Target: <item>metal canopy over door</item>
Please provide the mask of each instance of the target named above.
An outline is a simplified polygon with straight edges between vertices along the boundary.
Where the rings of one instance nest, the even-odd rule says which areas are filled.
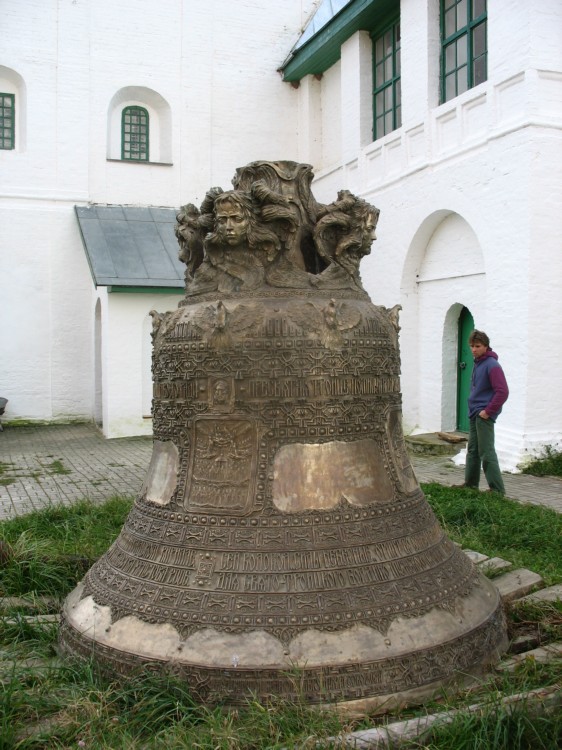
[[[473,357],[468,342],[468,338],[472,330],[474,330],[474,321],[469,309],[464,306],[459,316],[458,327],[458,349],[457,372],[457,430],[465,432],[469,431],[469,423],[467,403],[470,391],[470,385],[473,366]]]

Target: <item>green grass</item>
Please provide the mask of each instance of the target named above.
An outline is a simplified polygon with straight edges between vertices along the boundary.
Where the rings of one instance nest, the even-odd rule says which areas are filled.
[[[313,709],[300,702],[273,701],[265,705],[249,700],[242,708],[229,710],[197,704],[192,698],[187,685],[169,677],[149,674],[120,683],[109,682],[100,677],[91,663],[56,663],[54,647],[48,648],[48,636],[54,644],[55,629],[51,626],[43,637],[28,628],[27,641],[37,663],[27,668],[15,660],[22,657],[23,641],[11,647],[1,627],[1,646],[4,650],[3,689],[0,693],[0,750],[11,748],[44,750],[81,747],[103,750],[127,748],[142,750],[172,750],[186,748],[198,750],[278,750],[285,748],[332,748],[327,738],[405,718],[397,713],[384,719],[343,720],[334,711]],[[560,718],[534,717],[532,711],[523,712],[515,723],[501,710],[495,713],[490,708],[480,717],[462,713],[452,726],[433,731],[422,743],[412,743],[410,747],[456,750],[521,749],[548,750],[558,746],[550,741],[560,732]],[[447,710],[483,701],[494,706],[500,693],[511,694],[554,683],[561,675],[545,665],[528,663],[514,675],[500,676],[489,683],[462,695],[455,701],[448,697],[416,712],[410,711],[410,716]],[[539,729],[543,744],[524,744],[520,737],[530,738]],[[502,744],[485,744],[495,737],[502,737]],[[14,649],[13,661],[6,657],[7,649]]]
[[[423,740],[409,743],[403,747],[408,749],[419,748],[425,750],[441,750],[445,748],[449,750],[554,750],[562,745],[562,716],[556,715],[547,717],[535,716],[523,706],[509,711],[493,704],[482,713],[474,714],[462,714],[450,724],[437,727],[423,736]]]
[[[55,750],[83,747],[93,750],[273,750],[296,748],[320,750],[331,746],[327,738],[412,716],[485,702],[492,706],[479,716],[462,712],[453,724],[435,729],[407,747],[435,750],[548,750],[558,745],[561,729],[560,716],[537,716],[529,709],[509,713],[497,706],[498,695],[508,695],[562,682],[561,666],[525,660],[514,673],[496,673],[459,695],[443,695],[428,705],[376,719],[344,720],[333,711],[319,711],[299,702],[273,701],[266,706],[251,700],[238,710],[197,704],[190,695],[189,686],[164,675],[148,674],[119,683],[109,682],[97,673],[95,663],[62,661],[57,658],[57,625],[26,621],[16,609],[0,622],[0,750]],[[106,550],[119,533],[133,501],[115,497],[102,505],[82,501],[70,507],[56,507],[0,523],[0,552],[5,557],[0,568],[0,592],[2,596],[55,597],[60,601],[75,585],[92,561]],[[552,583],[562,580],[561,520],[555,513],[533,506],[524,506],[492,494],[484,496],[473,491],[453,489],[431,484],[424,487],[429,501],[449,536],[467,547],[531,568]],[[513,605],[507,614],[512,628],[539,629],[541,642],[562,636],[562,606],[548,603],[540,605]]]
[[[12,463],[0,462],[0,486],[7,486],[15,482],[15,479],[10,477],[5,477],[6,472],[12,471],[14,464]]]
[[[0,523],[0,545],[9,559],[0,567],[0,596],[40,595],[58,597],[66,595],[92,564],[109,546],[117,536],[133,501],[115,497],[102,505],[95,505],[86,501],[78,502],[70,507],[56,506]]]
[[[61,459],[56,459],[46,466],[50,474],[55,475],[67,475],[72,473],[71,470],[67,469],[63,464]]]
[[[562,477],[562,452],[551,447],[547,446],[541,456],[531,462],[523,468],[522,473],[537,476],[549,476]]]
[[[171,750],[185,748],[204,750],[250,750],[281,749],[289,738],[293,748],[297,742],[301,747],[311,735],[321,739],[350,728],[330,712],[319,712],[301,704],[272,704],[264,706],[251,701],[242,709],[226,711],[199,705],[193,701],[186,684],[172,679],[148,674],[120,685],[101,681],[88,663],[29,672],[26,676],[19,672],[7,682],[1,701],[3,709],[0,720],[0,748],[39,748],[43,749],[84,747],[94,750],[106,750],[110,748],[136,748],[146,750]]]
[[[11,463],[0,462],[0,484],[5,486],[14,483],[17,478],[32,478],[39,481],[45,472],[36,470],[32,471],[19,469],[15,464]],[[67,475],[72,473],[70,469],[66,468],[63,464],[62,459],[55,459],[49,464],[42,465],[47,471],[49,475]],[[12,476],[3,476],[8,473]]]
[[[495,493],[484,494],[472,489],[454,489],[437,484],[422,485],[427,498],[444,530],[450,538],[464,546],[492,557],[499,556],[513,563],[515,567],[526,567],[541,575],[548,585],[562,582],[562,515],[542,507],[520,504]]]
[[[284,748],[330,748],[327,738],[403,718],[399,714],[376,720],[343,720],[333,711],[313,709],[300,702],[273,701],[265,705],[249,700],[242,708],[226,710],[197,704],[192,698],[187,685],[168,677],[149,674],[119,684],[102,680],[90,663],[48,663],[55,655],[36,648],[40,638],[35,636],[35,658],[43,658],[44,664],[26,668],[4,659],[3,690],[0,696],[0,748],[53,748],[82,747],[100,749],[137,748],[145,750],[170,750],[184,748],[203,750],[280,750]],[[532,750],[550,750],[558,745],[548,743],[560,730],[560,718],[533,717],[532,711],[522,712],[515,726],[497,705],[499,690],[512,694],[555,682],[556,674],[543,665],[523,665],[518,674],[499,678],[480,690],[467,691],[456,703],[447,697],[416,713],[423,716],[429,710],[438,712],[482,701],[492,705],[480,717],[461,713],[454,725],[431,732],[431,740],[426,736],[422,744],[413,743],[410,747],[486,750],[495,747],[513,750],[532,746],[516,743],[522,726],[528,736],[539,726],[544,744],[536,744]],[[495,733],[505,739],[504,744],[485,744]]]

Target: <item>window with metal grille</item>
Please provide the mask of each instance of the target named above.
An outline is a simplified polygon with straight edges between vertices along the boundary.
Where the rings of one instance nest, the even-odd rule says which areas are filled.
[[[442,41],[441,62],[441,101],[446,102],[487,79],[487,0],[441,0],[441,37]]]
[[[398,19],[380,33],[376,31],[372,33],[373,43],[373,72],[374,86],[373,103],[374,113],[373,136],[375,140],[401,126],[401,82],[400,77],[401,71],[400,48],[400,23]]]
[[[15,98],[14,94],[0,93],[0,150],[11,150],[15,148]]]
[[[124,160],[141,161],[149,161],[149,117],[148,112],[145,108],[137,106],[128,106],[123,109],[122,116],[122,150],[121,157]]]

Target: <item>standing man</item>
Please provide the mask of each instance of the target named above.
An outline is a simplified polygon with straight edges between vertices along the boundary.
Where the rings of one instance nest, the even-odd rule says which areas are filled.
[[[478,488],[480,479],[480,471],[482,467],[490,489],[501,494],[505,494],[505,489],[494,444],[494,423],[509,395],[508,387],[503,370],[498,361],[498,356],[490,347],[489,337],[483,331],[473,330],[469,337],[469,342],[474,361],[468,405],[470,426],[465,472],[465,487]]]

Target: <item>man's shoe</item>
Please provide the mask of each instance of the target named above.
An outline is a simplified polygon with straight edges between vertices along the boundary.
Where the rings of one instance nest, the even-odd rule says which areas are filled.
[[[450,488],[457,489],[478,489],[478,487],[472,485],[468,485],[465,483],[461,483],[463,484],[451,485]]]

